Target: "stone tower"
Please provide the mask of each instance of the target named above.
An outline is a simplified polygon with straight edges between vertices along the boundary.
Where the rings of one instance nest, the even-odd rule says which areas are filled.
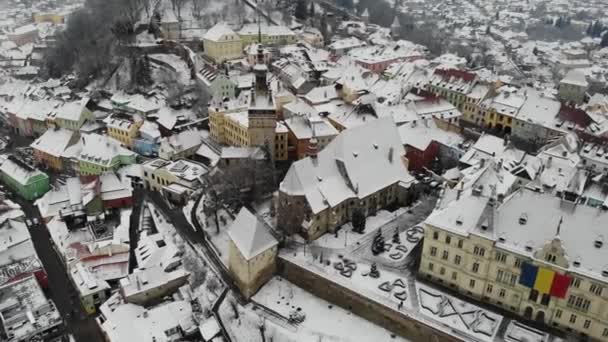
[[[271,157],[274,158],[275,145],[276,115],[276,107],[272,96],[272,92],[269,88],[267,81],[268,68],[264,62],[264,54],[261,44],[258,48],[257,64],[254,67],[255,83],[255,87],[252,91],[251,98],[251,102],[248,111],[248,121],[249,145],[259,147],[268,146]]]

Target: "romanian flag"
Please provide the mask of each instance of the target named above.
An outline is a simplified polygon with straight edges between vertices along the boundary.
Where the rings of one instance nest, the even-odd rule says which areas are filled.
[[[528,263],[524,262],[521,267],[521,273],[519,281],[520,284],[527,287],[531,288],[535,287],[534,286],[538,271],[538,267]]]
[[[550,293],[551,288],[553,281],[555,272],[551,270],[546,268],[540,267],[537,274],[534,285],[534,289],[535,289],[541,293],[546,294]]]
[[[572,280],[573,279],[569,276],[556,273],[551,288],[550,295],[561,298],[565,298],[568,289]]]
[[[559,274],[550,269],[533,265],[529,263],[522,263],[521,270],[521,274],[519,280],[520,284],[529,288],[532,288],[543,294],[549,294],[554,297],[565,298],[568,289],[572,279],[570,276]]]

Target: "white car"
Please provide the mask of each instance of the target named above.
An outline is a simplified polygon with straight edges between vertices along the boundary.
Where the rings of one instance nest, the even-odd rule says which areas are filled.
[[[30,219],[26,219],[25,224],[26,222],[26,226],[29,228],[32,227],[32,221]]]

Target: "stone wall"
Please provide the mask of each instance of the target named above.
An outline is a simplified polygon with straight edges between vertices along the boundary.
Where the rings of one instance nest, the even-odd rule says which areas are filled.
[[[436,342],[467,341],[465,337],[460,338],[447,334],[409,316],[405,312],[390,308],[369,299],[353,291],[305,269],[289,261],[279,257],[278,262],[279,274],[291,282],[321,298],[350,311],[398,335],[414,341]]]

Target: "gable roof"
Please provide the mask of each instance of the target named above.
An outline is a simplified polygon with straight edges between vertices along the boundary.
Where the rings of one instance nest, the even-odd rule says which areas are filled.
[[[243,207],[233,222],[228,232],[229,236],[245,259],[249,260],[261,253],[277,245],[278,243],[276,239],[269,233],[264,223],[262,222],[246,208]]]
[[[413,181],[402,159],[405,153],[396,125],[391,118],[383,118],[342,132],[320,152],[314,161],[309,157],[293,163],[280,186],[280,191],[293,196],[305,196],[308,203],[313,213],[318,213],[325,209],[339,204],[348,198],[363,198],[384,188],[395,183],[404,182],[408,183]]]
[[[48,154],[55,157],[61,157],[62,154],[69,145],[74,135],[74,132],[69,130],[60,128],[61,129],[50,129],[48,130],[31,144],[31,147],[35,149]]]
[[[236,33],[225,23],[218,23],[206,32],[203,37],[204,40],[215,41],[219,41],[223,39],[227,35],[236,35]]]

